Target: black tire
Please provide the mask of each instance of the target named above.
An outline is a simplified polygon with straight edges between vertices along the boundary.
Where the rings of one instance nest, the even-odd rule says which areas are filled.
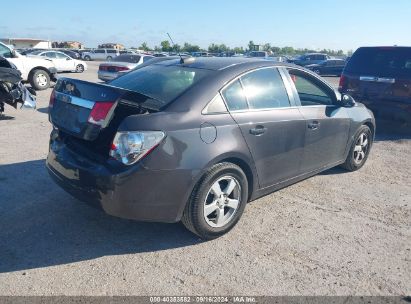
[[[321,71],[317,69],[313,70],[316,74],[321,75]]]
[[[346,160],[346,161],[340,166],[349,171],[355,171],[360,169],[365,163],[369,155],[372,146],[373,140],[373,135],[369,127],[363,124],[357,131],[354,137],[354,139]],[[360,138],[364,133],[368,142],[365,152],[362,147],[364,155],[359,162],[356,159],[358,155],[355,150],[361,140]]]
[[[49,88],[50,86],[50,77],[47,71],[41,69],[37,69],[33,71],[32,71],[29,76],[29,81],[32,87],[36,90],[44,90]]]
[[[76,72],[79,73],[83,73],[84,71],[84,66],[82,64],[78,64],[76,67]]]
[[[111,55],[110,57],[109,55],[106,59],[108,60],[106,61],[111,61],[112,59]]]
[[[183,213],[182,222],[186,228],[203,239],[208,240],[214,239],[230,231],[237,223],[243,213],[246,204],[248,200],[248,183],[247,178],[241,168],[234,164],[230,163],[221,163],[213,166],[205,173],[195,187]],[[230,220],[223,226],[219,227],[213,227],[208,224],[204,215],[204,205],[213,185],[220,179],[226,177],[233,178],[239,183],[238,193],[241,193],[238,200],[239,202],[237,209],[231,216]]]
[[[89,55],[85,55],[87,56],[84,56],[84,60],[89,61],[91,60],[91,57]]]

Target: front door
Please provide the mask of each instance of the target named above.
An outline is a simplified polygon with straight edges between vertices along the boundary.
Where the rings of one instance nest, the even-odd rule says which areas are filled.
[[[241,128],[242,134],[249,148],[257,170],[260,187],[265,188],[296,176],[300,174],[300,164],[302,160],[306,123],[298,108],[291,104],[280,73],[276,68],[264,68],[247,73],[223,90],[222,94],[233,118]]]
[[[336,96],[334,90],[316,77],[298,69],[290,69],[289,71],[293,84],[293,88],[300,101],[300,105],[299,109],[306,122],[304,155],[302,163],[302,172],[309,172],[338,162],[344,159],[345,152],[348,140],[348,136],[350,125],[350,120],[345,108],[336,105]]]

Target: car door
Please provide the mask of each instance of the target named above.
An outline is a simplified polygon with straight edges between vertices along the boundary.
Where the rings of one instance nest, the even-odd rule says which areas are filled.
[[[304,155],[301,167],[303,172],[309,172],[338,162],[344,159],[345,151],[348,140],[348,136],[350,125],[350,120],[346,108],[341,107],[336,104],[336,93],[330,86],[317,77],[299,69],[291,68],[288,70],[292,83],[292,89],[300,104],[299,109],[306,122]]]
[[[51,52],[45,52],[40,55],[44,57],[45,57],[51,60],[55,66],[58,72],[64,71],[64,65],[61,64],[61,61],[58,60],[56,56],[56,52]]]
[[[62,67],[62,71],[74,71],[75,69],[75,61],[70,57],[63,53],[56,52],[56,61],[58,61],[60,66]]]
[[[281,73],[278,69],[270,67],[255,70],[245,74],[222,90],[222,95],[233,118],[239,126],[253,158],[257,170],[260,187],[265,188],[298,175],[300,171],[300,163],[302,159],[306,124],[303,117],[289,96],[292,91],[286,89]]]

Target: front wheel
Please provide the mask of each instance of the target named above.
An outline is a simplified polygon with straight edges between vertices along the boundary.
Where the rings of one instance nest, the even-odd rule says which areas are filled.
[[[109,55],[107,58],[107,61],[111,61],[112,59],[111,55],[110,57]]]
[[[30,74],[29,81],[32,87],[36,90],[44,90],[50,87],[50,77],[48,73],[44,70],[38,69],[36,70],[35,70]]]
[[[368,157],[372,143],[373,139],[372,133],[369,127],[363,124],[359,129],[356,134],[348,155],[346,160],[342,167],[349,171],[355,171],[361,168],[365,163]]]
[[[239,220],[243,212],[248,199],[248,183],[247,178],[241,168],[234,164],[230,163],[221,163],[214,166],[207,171],[196,186],[184,211],[182,222],[188,229],[202,238],[208,240],[216,238],[230,231],[236,224]]]
[[[82,64],[78,64],[76,67],[76,71],[77,73],[81,73],[84,72],[84,66]]]
[[[91,57],[87,55],[84,57],[84,60],[89,61],[91,60]]]

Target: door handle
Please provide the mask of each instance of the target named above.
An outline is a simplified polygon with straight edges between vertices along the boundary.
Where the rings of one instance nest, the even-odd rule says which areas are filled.
[[[319,128],[320,124],[318,121],[313,121],[309,123],[308,124],[308,128],[311,130],[315,130]]]
[[[265,127],[261,125],[257,125],[255,128],[251,129],[250,130],[250,134],[257,136],[264,134],[266,132],[267,128],[265,128]]]

